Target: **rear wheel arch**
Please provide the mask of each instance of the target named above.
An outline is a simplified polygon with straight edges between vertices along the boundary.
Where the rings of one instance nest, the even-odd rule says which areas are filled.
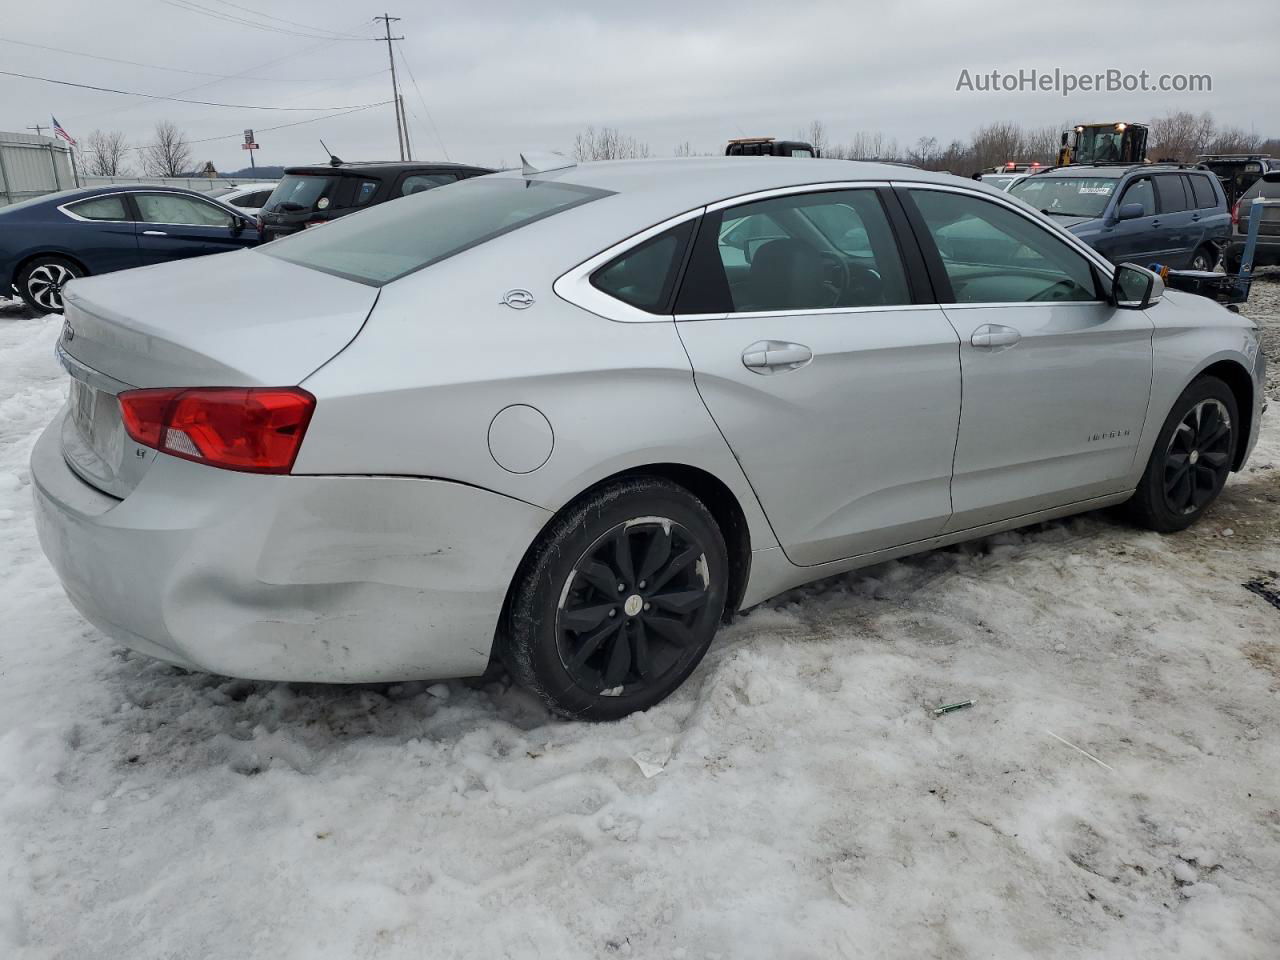
[[[736,612],[745,592],[750,570],[751,556],[750,528],[744,511],[737,497],[724,482],[706,470],[685,464],[665,462],[631,467],[602,478],[579,492],[551,516],[530,543],[510,582],[504,602],[502,622],[506,621],[506,613],[514,592],[538,547],[559,517],[599,489],[626,479],[651,478],[667,480],[683,488],[700,500],[714,518],[724,540],[729,559],[729,580],[725,608],[725,620]]]

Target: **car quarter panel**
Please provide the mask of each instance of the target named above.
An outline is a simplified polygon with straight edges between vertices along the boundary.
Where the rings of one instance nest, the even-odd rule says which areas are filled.
[[[293,471],[297,474],[368,474],[436,477],[469,483],[555,511],[592,485],[617,473],[652,464],[674,463],[699,468],[721,480],[734,494],[748,521],[753,549],[777,545],[738,464],[697,395],[690,365],[670,317],[643,324],[611,321],[560,299],[551,289],[555,279],[578,262],[560,252],[554,216],[382,287],[377,305],[363,331],[348,348],[303,383],[317,398],[317,408]],[[504,468],[490,442],[491,427],[501,411],[518,404],[536,409],[550,424],[550,455],[543,465],[519,474]],[[574,235],[583,259],[618,240],[576,217]],[[532,296],[532,305],[520,310],[502,302],[507,292],[519,289]]]
[[[37,528],[43,547],[77,609],[109,636],[148,655],[219,674],[265,680],[352,682],[474,676],[485,670],[506,592],[527,545],[551,514],[530,504],[462,484],[407,478],[269,476],[220,470],[161,454],[129,498],[117,501],[82,482],[64,462],[59,446],[63,412],[43,434],[31,456]],[[503,536],[476,536],[477,529],[502,531]]]

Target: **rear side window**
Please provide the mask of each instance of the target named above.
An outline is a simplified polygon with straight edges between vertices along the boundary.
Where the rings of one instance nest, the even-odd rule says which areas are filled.
[[[1183,185],[1183,176],[1175,174],[1158,175],[1154,178],[1160,207],[1160,212],[1165,214],[1185,211],[1190,208]]]
[[[100,221],[127,221],[131,219],[127,213],[123,196],[114,195],[96,198],[69,205],[67,209],[76,215],[85,219]]]
[[[402,196],[418,193],[440,186],[458,181],[458,176],[453,173],[434,173],[432,174],[417,174],[406,177],[401,186],[400,192]]]
[[[391,203],[380,203],[356,217],[339,218],[319,229],[303,231],[256,249],[258,253],[377,287],[500,236],[572,208],[610,195],[609,191],[556,182],[510,178],[481,178],[465,181],[452,190],[431,190]]]
[[[669,313],[670,300],[688,242],[693,230],[694,221],[688,221],[643,242],[599,269],[591,277],[591,284],[603,292],[639,309],[652,313]]]
[[[353,201],[353,206],[361,206],[367,203],[373,198],[377,191],[379,185],[379,181],[369,180],[363,180],[357,184]]]
[[[1191,185],[1196,208],[1202,209],[1217,207],[1217,196],[1209,177],[1202,175],[1188,175],[1188,180]]]
[[[791,312],[906,304],[911,302],[905,271],[888,218],[874,189],[853,189],[781,196],[742,204],[704,218],[675,310],[683,315],[704,313]]]

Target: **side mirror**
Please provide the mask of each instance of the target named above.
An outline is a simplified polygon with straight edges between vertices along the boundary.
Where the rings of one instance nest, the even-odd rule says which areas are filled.
[[[232,237],[239,237],[248,224],[244,219],[233,215],[230,228]]]
[[[1164,283],[1156,273],[1134,264],[1125,262],[1117,267],[1114,274],[1112,288],[1112,301],[1116,307],[1124,309],[1145,309],[1159,302],[1164,292]]]
[[[1117,219],[1121,221],[1140,218],[1146,215],[1145,207],[1140,203],[1136,202],[1122,203],[1117,212]]]
[[[1280,169],[1276,169],[1265,172],[1262,176],[1262,181],[1269,183],[1280,183]]]

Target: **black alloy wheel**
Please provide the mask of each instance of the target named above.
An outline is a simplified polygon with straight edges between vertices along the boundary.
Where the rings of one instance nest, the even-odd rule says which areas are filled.
[[[663,478],[627,477],[589,492],[562,510],[531,550],[516,577],[503,619],[498,651],[514,678],[562,715],[589,720],[611,720],[653,706],[679,687],[706,654],[723,615],[728,591],[728,555],[720,528],[704,504],[688,490]]]
[[[1163,480],[1166,503],[1174,513],[1191,514],[1203,509],[1222,487],[1230,470],[1231,458],[1234,447],[1234,435],[1230,413],[1220,400],[1209,398],[1196,403],[1182,418],[1171,437],[1165,454]]]

